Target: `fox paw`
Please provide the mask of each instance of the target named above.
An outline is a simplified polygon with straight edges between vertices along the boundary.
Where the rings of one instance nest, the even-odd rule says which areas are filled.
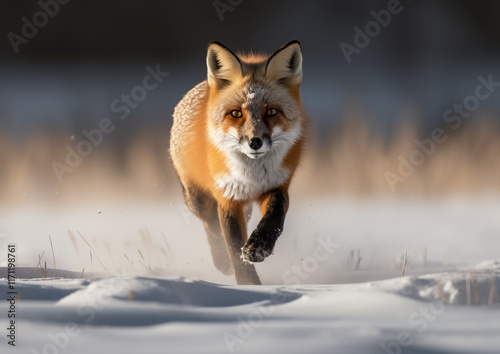
[[[271,244],[270,242],[262,238],[254,237],[250,237],[246,244],[242,247],[241,252],[241,259],[245,262],[251,263],[264,261],[268,256],[272,254],[274,243]]]

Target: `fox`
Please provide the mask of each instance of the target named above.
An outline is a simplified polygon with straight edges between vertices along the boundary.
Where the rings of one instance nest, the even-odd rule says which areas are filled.
[[[235,53],[221,43],[214,41],[208,44],[206,60],[207,78],[189,91],[175,107],[170,137],[170,153],[173,165],[181,184],[186,204],[192,213],[203,222],[214,265],[222,274],[235,276],[236,283],[240,285],[260,285],[261,281],[256,271],[254,263],[261,262],[272,254],[277,240],[283,231],[285,219],[289,206],[289,187],[303,152],[307,128],[307,121],[301,99],[300,88],[302,80],[302,49],[299,41],[293,40],[284,45],[271,55]],[[261,220],[248,238],[247,225],[254,203],[260,206]]]

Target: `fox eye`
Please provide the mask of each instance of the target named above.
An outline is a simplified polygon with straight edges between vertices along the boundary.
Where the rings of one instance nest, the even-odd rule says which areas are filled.
[[[270,117],[275,116],[278,112],[279,111],[275,108],[271,108],[266,111],[266,116]]]
[[[242,112],[239,110],[232,110],[231,113],[230,113],[233,118],[241,118],[242,116]]]

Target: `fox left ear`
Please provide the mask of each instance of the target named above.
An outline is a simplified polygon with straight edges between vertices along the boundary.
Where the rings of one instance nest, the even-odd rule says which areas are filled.
[[[302,54],[300,42],[296,40],[294,40],[285,44],[268,59],[266,66],[266,76],[279,83],[285,83],[289,85],[300,85],[302,78]]]
[[[230,85],[233,80],[241,75],[242,69],[241,63],[238,57],[229,49],[220,43],[215,41],[209,43],[206,62],[207,62],[208,80],[209,85],[217,88],[218,89],[222,89]]]

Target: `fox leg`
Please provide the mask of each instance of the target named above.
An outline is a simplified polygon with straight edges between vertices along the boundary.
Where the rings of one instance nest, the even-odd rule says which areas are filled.
[[[288,194],[285,190],[279,189],[275,189],[262,196],[259,200],[263,217],[242,249],[242,256],[245,261],[254,262],[261,262],[272,253],[275,244],[278,238],[281,234],[283,230],[284,222],[289,203]]]
[[[202,220],[203,222],[215,267],[222,273],[226,275],[230,275],[234,273],[231,262],[229,258],[219,221],[217,203],[215,199],[209,194],[197,188],[185,188],[184,191],[186,203],[193,214]]]
[[[234,269],[237,284],[251,284],[260,285],[261,283],[257,273],[253,265],[243,261],[241,258],[241,250],[247,238],[246,231],[246,223],[242,208],[240,205],[219,205],[218,208],[219,221],[226,244],[230,259]]]
[[[234,272],[226,247],[225,241],[222,235],[220,224],[218,218],[217,207],[218,206],[214,205],[212,214],[214,214],[210,217],[210,221],[203,220],[204,226],[206,231],[209,244],[214,264],[217,269],[223,274],[228,275],[234,274]]]

